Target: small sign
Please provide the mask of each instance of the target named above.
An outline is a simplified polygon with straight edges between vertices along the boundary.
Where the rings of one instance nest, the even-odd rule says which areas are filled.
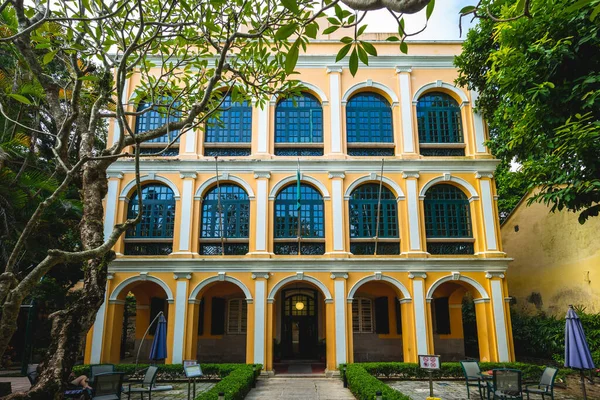
[[[419,355],[419,364],[420,368],[424,369],[435,370],[439,370],[440,368],[440,356],[438,355]]]
[[[198,365],[198,364],[197,360],[184,360],[183,362],[183,366],[184,368],[188,366]]]
[[[184,368],[185,374],[187,378],[193,378],[203,376],[200,365],[196,364],[197,365],[191,365],[187,366]]]

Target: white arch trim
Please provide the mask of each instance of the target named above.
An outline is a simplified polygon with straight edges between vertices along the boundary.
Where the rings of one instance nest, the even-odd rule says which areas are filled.
[[[149,281],[157,284],[164,290],[167,295],[167,301],[172,304],[174,300],[172,291],[166,283],[160,279],[156,277],[150,275],[144,274],[139,274],[141,275],[131,277],[126,279],[119,284],[112,292],[109,298],[110,301],[118,300],[118,297],[125,287],[134,282],[139,281]]]
[[[436,289],[442,284],[446,282],[455,281],[462,281],[469,284],[476,290],[477,290],[481,297],[481,299],[476,299],[479,301],[489,301],[489,295],[485,289],[480,283],[473,279],[462,275],[453,274],[441,278],[434,282],[427,292],[426,298],[429,302],[432,298],[433,300],[433,295]]]
[[[244,180],[236,176],[229,174],[220,174],[218,178],[219,182],[233,182],[237,184],[243,188],[246,192],[250,200],[253,200],[255,196],[251,186]],[[195,193],[194,200],[201,200],[208,188],[217,182],[217,177],[211,177],[202,183]]]
[[[419,198],[422,200],[425,199],[426,193],[428,189],[437,184],[450,181],[455,183],[467,190],[470,196],[469,201],[478,200],[479,196],[476,190],[470,183],[465,180],[461,178],[452,176],[447,174],[432,179],[427,182],[422,188],[419,194]]]
[[[391,188],[395,191],[397,197],[397,201],[404,200],[405,196],[401,188],[398,183],[391,179],[384,176],[382,179],[380,175],[374,173],[370,175],[366,175],[355,180],[349,185],[344,195],[345,200],[349,200],[352,193],[356,188],[365,183],[370,182],[374,182],[378,183],[380,179]]]
[[[378,272],[373,275],[362,278],[356,282],[350,290],[348,294],[347,300],[352,301],[357,290],[364,284],[371,281],[379,281],[377,280],[385,281],[391,284],[397,288],[402,293],[403,299],[401,300],[412,300],[410,294],[408,290],[401,282],[396,279],[389,276],[384,275]]]
[[[413,98],[413,104],[417,104],[419,99],[425,92],[433,89],[442,88],[452,92],[456,94],[460,98],[462,102],[461,107],[470,103],[465,93],[454,85],[438,80],[439,81],[429,83],[424,85],[417,90]]]
[[[194,288],[189,297],[188,302],[192,303],[196,301],[198,294],[207,286],[215,282],[229,282],[234,284],[240,288],[244,293],[247,302],[251,303],[253,299],[250,291],[244,283],[234,277],[228,276],[222,271],[215,276],[207,278],[202,281]]]
[[[318,180],[310,176],[304,174],[300,174],[301,182],[306,182],[311,184],[315,186],[320,192],[324,200],[330,200],[330,195],[325,185]],[[285,178],[284,178],[274,185],[269,194],[269,200],[275,200],[278,193],[284,186],[297,180],[297,175],[291,175]]]
[[[307,82],[301,81],[300,82],[299,86],[307,89],[314,93],[317,97],[321,103],[322,107],[328,105],[328,101],[327,97],[323,91],[322,89],[315,85]],[[277,95],[273,95],[270,101],[271,105],[276,105],[278,100],[278,96]]]
[[[325,297],[325,302],[332,302],[333,300],[330,292],[326,286],[321,282],[317,279],[311,276],[305,275],[302,273],[297,273],[297,274],[289,276],[283,279],[276,284],[271,290],[267,298],[267,301],[273,302],[276,294],[283,286],[289,283],[297,281],[306,281],[311,283],[318,287],[321,291]]]
[[[140,182],[142,183],[150,181],[155,181],[163,183],[169,187],[173,191],[175,200],[180,200],[180,194],[178,189],[176,185],[168,179],[159,175],[149,174],[141,177]],[[129,201],[129,194],[135,186],[136,182],[134,177],[123,189],[120,194],[119,199]]]
[[[397,94],[387,86],[383,84],[378,82],[374,82],[370,80],[366,80],[368,81],[358,83],[350,87],[344,94],[342,98],[342,104],[346,104],[353,94],[359,90],[365,88],[372,88],[377,89],[387,94],[387,95],[392,102],[392,106],[399,104],[399,100]]]

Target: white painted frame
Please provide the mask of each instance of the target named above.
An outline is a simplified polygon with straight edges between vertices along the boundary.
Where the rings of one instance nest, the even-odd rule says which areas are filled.
[[[116,286],[109,297],[109,301],[114,300],[118,300],[118,297],[125,287],[132,283],[139,281],[143,282],[146,281],[152,282],[157,284],[164,290],[167,295],[167,301],[173,304],[174,300],[173,294],[170,288],[165,282],[158,278],[150,275],[144,274],[139,274],[141,275],[131,277],[126,279]]]
[[[289,283],[298,281],[299,282],[305,281],[313,284],[319,288],[325,297],[325,302],[330,303],[334,301],[329,290],[321,281],[311,276],[306,275],[301,273],[286,277],[281,280],[276,284],[273,287],[269,293],[267,300],[274,303],[275,296],[280,289],[284,286]],[[301,275],[301,278],[298,276]]]
[[[392,107],[399,105],[399,99],[396,93],[392,89],[385,85],[381,83],[368,80],[364,82],[360,82],[352,86],[346,91],[342,97],[342,105],[345,105],[355,93],[362,89],[374,89],[383,92],[388,96],[388,100],[391,100],[392,104],[389,105]]]
[[[145,182],[159,182],[164,184],[168,186],[173,191],[175,200],[180,200],[180,193],[176,185],[172,181],[165,177],[158,175],[153,174],[149,174],[140,177],[140,183],[142,184]],[[135,178],[128,183],[124,187],[121,192],[119,196],[119,200],[123,200],[128,201],[132,191],[136,184]]]
[[[330,196],[329,192],[324,184],[318,180],[313,177],[309,176],[305,174],[300,174],[301,182],[305,182],[310,184],[316,187],[320,192],[324,200],[330,200]],[[269,200],[274,200],[281,189],[285,186],[297,180],[297,176],[295,174],[289,176],[282,179],[273,186],[269,194]]]
[[[433,186],[440,183],[448,182],[452,182],[458,185],[467,191],[471,197],[470,196],[469,201],[478,200],[479,196],[477,191],[470,183],[463,179],[458,177],[452,176],[448,176],[447,174],[432,179],[425,183],[419,192],[419,196],[420,200],[424,200],[426,196],[426,192]]]
[[[299,81],[299,86],[309,90],[318,98],[322,106],[325,106],[329,104],[329,100],[321,88],[311,83],[303,81]],[[276,105],[280,98],[276,95],[273,95],[270,101],[271,105]]]
[[[406,287],[399,281],[395,278],[378,273],[374,273],[376,274],[362,278],[355,283],[350,290],[348,294],[347,301],[350,302],[354,299],[354,296],[358,289],[364,284],[371,281],[379,281],[379,280],[387,282],[391,284],[395,287],[402,293],[403,299],[412,300],[410,293]]]
[[[430,287],[427,292],[426,298],[429,302],[433,298],[433,294],[438,287],[445,282],[460,281],[467,283],[473,287],[478,292],[481,298],[476,300],[489,300],[489,295],[483,286],[478,282],[472,278],[461,275],[458,276],[458,279],[456,279],[456,274],[454,275],[450,275],[440,278],[433,283]]]
[[[363,184],[370,182],[379,183],[380,179],[395,192],[396,197],[396,201],[405,200],[405,195],[402,189],[397,182],[387,177],[376,174],[375,177],[372,175],[366,175],[356,179],[348,186],[344,194],[344,199],[349,200],[352,193],[356,188]]]
[[[204,288],[213,283],[218,282],[229,282],[234,284],[240,288],[243,292],[246,297],[246,301],[250,304],[253,300],[251,293],[247,286],[242,282],[236,278],[228,276],[224,273],[220,273],[215,276],[210,277],[205,279],[198,284],[192,291],[188,299],[188,303],[195,303],[198,295]]]
[[[453,92],[461,100],[462,104],[460,104],[461,108],[469,103],[466,93],[459,89],[455,86],[451,84],[441,81],[436,81],[424,85],[419,88],[415,93],[413,97],[413,104],[417,104],[420,97],[426,93],[424,92],[435,90],[441,88]]]
[[[243,188],[246,192],[248,196],[249,200],[254,200],[255,196],[254,192],[252,188],[248,182],[241,178],[237,176],[229,174],[220,174],[218,178],[219,183],[232,182],[238,185]],[[205,195],[207,190],[217,182],[217,177],[213,176],[202,183],[198,188],[195,193],[194,198],[196,200],[201,200]]]

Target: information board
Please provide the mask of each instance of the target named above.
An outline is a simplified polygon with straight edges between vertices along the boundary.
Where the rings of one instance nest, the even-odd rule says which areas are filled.
[[[440,368],[440,356],[438,355],[419,355],[419,365],[421,369],[439,370]]]
[[[188,366],[196,365],[198,364],[197,360],[183,360],[183,366],[184,368]]]
[[[200,365],[196,364],[197,365],[191,365],[187,366],[184,368],[185,374],[187,378],[193,378],[203,376]]]

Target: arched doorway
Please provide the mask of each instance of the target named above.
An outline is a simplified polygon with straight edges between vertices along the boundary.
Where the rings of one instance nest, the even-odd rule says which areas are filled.
[[[248,330],[248,308],[246,295],[242,289],[234,283],[226,281],[216,281],[202,288],[195,298],[195,306],[192,310],[192,336],[191,353],[193,358],[205,363],[221,363],[225,362],[238,363],[246,363],[247,336]]]
[[[404,353],[409,347],[407,342],[409,335],[403,335],[403,331],[410,328],[405,326],[407,315],[410,311],[410,300],[405,298],[403,293],[395,286],[384,280],[370,280],[353,289],[352,300],[352,338],[353,362],[369,362],[392,361],[402,362],[408,355]]]
[[[464,280],[450,280],[437,284],[428,297],[433,345],[435,354],[439,354],[443,361],[458,361],[468,357],[486,361],[490,360],[490,354],[495,354],[492,341],[488,334],[487,320],[489,301],[486,294],[482,295],[480,290]]]

